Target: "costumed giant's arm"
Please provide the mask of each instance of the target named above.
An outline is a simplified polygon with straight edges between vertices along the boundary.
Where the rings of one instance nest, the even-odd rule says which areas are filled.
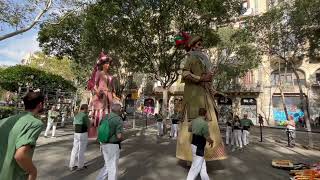
[[[185,81],[188,81],[196,83],[200,82],[201,78],[201,77],[191,73],[189,70],[185,69],[183,69],[182,76]]]

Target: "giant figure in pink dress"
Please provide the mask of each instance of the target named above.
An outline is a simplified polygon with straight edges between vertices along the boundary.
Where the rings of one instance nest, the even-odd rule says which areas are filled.
[[[88,132],[89,138],[93,138],[97,137],[97,129],[102,118],[103,118],[112,111],[110,109],[114,100],[120,99],[116,97],[113,79],[113,76],[109,74],[109,71],[112,60],[110,57],[101,52],[99,59],[97,63],[94,68],[91,78],[88,82],[87,89],[91,91],[93,95],[90,101],[91,114],[91,126]]]

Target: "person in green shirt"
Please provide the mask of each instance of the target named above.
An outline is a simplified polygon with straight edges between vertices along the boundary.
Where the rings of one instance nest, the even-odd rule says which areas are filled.
[[[122,120],[120,116],[121,112],[121,105],[119,104],[112,104],[111,107],[112,112],[108,115],[107,114],[106,118],[101,121],[109,121],[110,134],[110,138],[108,143],[101,143],[101,147],[105,163],[103,168],[101,169],[99,174],[96,179],[99,180],[105,180],[107,176],[109,180],[115,180],[117,179],[118,167],[120,152],[120,142],[123,141],[123,124]]]
[[[74,141],[70,160],[69,167],[71,171],[78,169],[78,170],[85,169],[84,162],[85,161],[84,154],[86,150],[88,142],[88,130],[90,123],[88,113],[88,105],[86,104],[82,104],[80,108],[80,112],[74,117],[74,122],[73,122],[75,130],[74,137]]]
[[[0,120],[0,180],[35,180],[37,176],[37,169],[32,162],[32,158],[37,139],[43,128],[43,123],[38,119],[34,116],[42,112],[43,112],[44,96],[39,92],[29,92],[23,99],[24,104],[25,108],[25,112]]]
[[[248,115],[246,114],[244,114],[243,119],[240,120],[240,123],[243,131],[242,133],[242,137],[243,145],[245,146],[249,144],[250,127],[253,126],[254,126],[254,125],[251,119],[248,119]]]
[[[199,108],[199,116],[195,119],[193,120],[189,129],[192,133],[192,140],[191,144],[192,154],[192,164],[187,177],[187,180],[193,180],[200,174],[202,180],[209,180],[209,177],[207,173],[206,166],[206,162],[204,158],[206,142],[208,142],[211,147],[213,146],[213,141],[210,137],[208,122],[209,116],[208,118],[207,110],[203,108]]]

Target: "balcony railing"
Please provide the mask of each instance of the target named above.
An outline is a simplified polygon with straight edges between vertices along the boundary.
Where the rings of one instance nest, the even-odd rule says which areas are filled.
[[[235,84],[234,84],[225,91],[230,92],[262,92],[262,87],[260,83],[243,84],[237,84],[239,83]]]

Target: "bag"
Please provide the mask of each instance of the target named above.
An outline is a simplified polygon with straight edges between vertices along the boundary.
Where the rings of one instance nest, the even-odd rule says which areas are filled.
[[[104,118],[106,119],[102,120],[98,128],[98,136],[97,138],[100,143],[105,143],[109,142],[111,136],[110,123],[109,121],[113,118],[107,119],[109,118]]]

